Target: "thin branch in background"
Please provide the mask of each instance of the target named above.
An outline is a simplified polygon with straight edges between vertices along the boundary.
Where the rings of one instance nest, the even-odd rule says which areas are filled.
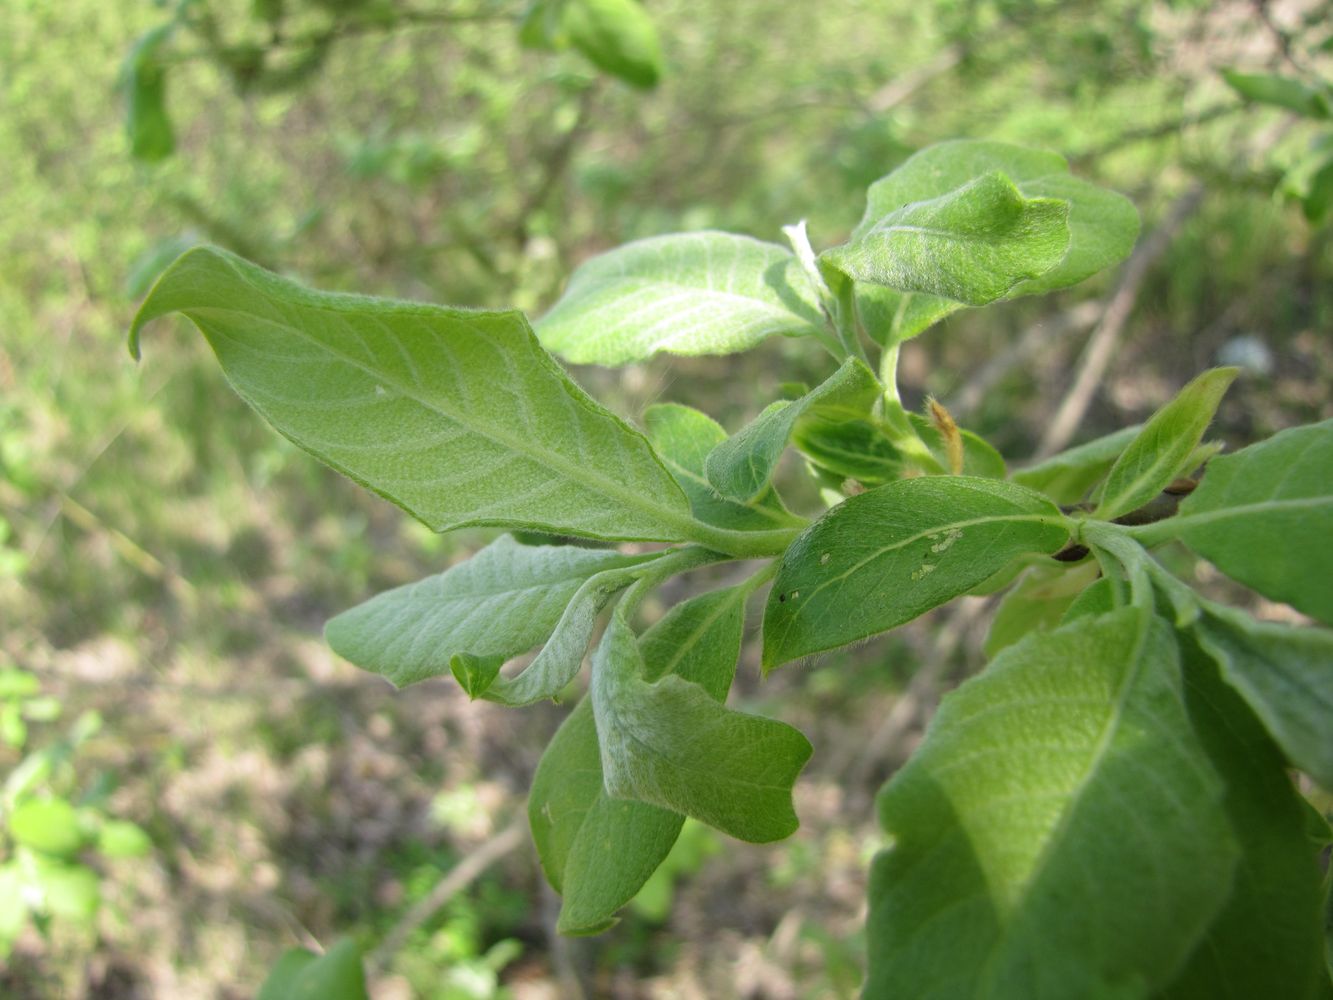
[[[366,965],[372,975],[386,968],[394,955],[400,950],[415,930],[428,921],[457,894],[466,888],[503,857],[519,847],[524,842],[527,818],[520,816],[504,829],[479,846],[448,871],[430,892],[409,909],[387,934],[377,948],[367,956]]]
[[[1246,106],[1237,99],[1214,105],[1192,114],[1168,121],[1128,130],[1098,146],[1070,155],[1075,166],[1081,166],[1134,145],[1179,135],[1186,129],[1199,126],[1244,111]]]
[[[1140,289],[1149,272],[1202,202],[1205,188],[1197,182],[1175,201],[1158,227],[1138,245],[1122,272],[1120,281],[1108,300],[1101,320],[1084,349],[1075,378],[1052,419],[1049,423],[1033,458],[1046,458],[1067,446],[1087,412],[1097,387],[1102,381],[1126,324],[1133,311]]]

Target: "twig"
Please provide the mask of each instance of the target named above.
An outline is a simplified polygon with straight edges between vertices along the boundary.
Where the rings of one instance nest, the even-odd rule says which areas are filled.
[[[1165,218],[1147,239],[1140,243],[1123,270],[1120,281],[1107,302],[1102,319],[1085,347],[1076,377],[1047,428],[1034,457],[1040,460],[1057,452],[1068,444],[1087,411],[1096,387],[1102,380],[1126,323],[1133,310],[1140,289],[1150,269],[1169,246],[1184,224],[1201,203],[1204,192],[1203,185],[1197,183],[1173,203]]]
[[[367,969],[373,973],[384,969],[394,954],[401,949],[412,933],[495,863],[523,843],[526,823],[525,818],[520,816],[502,831],[471,852],[442,878],[426,897],[417,902],[388,933],[378,947],[366,957]]]
[[[883,114],[903,103],[925,85],[955,68],[964,58],[964,47],[955,44],[944,48],[928,61],[896,77],[875,93],[866,102],[866,109],[875,114]]]

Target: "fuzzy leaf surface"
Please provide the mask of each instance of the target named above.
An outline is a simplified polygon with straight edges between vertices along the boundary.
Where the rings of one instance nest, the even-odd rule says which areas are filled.
[[[592,699],[586,697],[572,712],[546,750],[536,772],[529,801],[529,817],[544,872],[563,898],[557,930],[569,934],[596,933],[610,924],[616,911],[632,899],[669,853],[685,820],[682,814],[644,802],[612,798],[606,793]],[[648,680],[674,673],[699,685],[720,703],[730,686],[740,651],[747,589],[742,587],[705,593],[678,605],[638,639]]]
[[[989,173],[939,197],[904,205],[881,217],[845,245],[825,251],[819,259],[857,281],[890,287],[899,291],[924,293],[972,305],[983,305],[1003,297],[1022,281],[1035,278],[1058,266],[1069,246],[1068,203],[1052,198],[1028,198],[1002,173]]]
[[[868,997],[970,997],[991,1000],[1063,1000],[1070,997],[1142,997],[1167,984],[1226,899],[1238,851],[1222,806],[1223,788],[1189,724],[1182,698],[1176,642],[1168,625],[1134,607],[1030,637],[1004,651],[986,670],[945,698],[916,754],[880,793],[879,818],[895,842],[873,862],[870,888]]]
[[[1321,900],[1317,847],[1307,837],[1305,805],[1288,776],[1284,758],[1238,693],[1220,678],[1216,664],[1188,638],[1182,637],[1185,700],[1190,720],[1202,746],[1225,784],[1224,809],[1241,852],[1229,898],[1176,978],[1159,996],[1164,1000],[1242,1000],[1268,995],[1277,983],[1291,1000],[1315,1000],[1327,986],[1319,927]]]
[[[704,231],[660,236],[634,241],[588,260],[575,271],[562,297],[535,325],[543,346],[570,362],[617,365],[645,359],[659,352],[686,355],[721,355],[747,350],[775,334],[799,335],[823,324],[813,290],[792,254],[782,246],[724,232]]]
[[[1333,461],[1333,420],[1282,431],[1265,441],[1212,460],[1200,486],[1181,504],[1177,517],[1153,526],[1161,537],[1177,537],[1230,576],[1273,599],[1285,602],[1326,623],[1333,623]]]
[[[992,141],[961,140],[934,145],[917,153],[869,188],[866,211],[852,239],[860,238],[883,217],[911,203],[940,197],[984,175],[999,172],[1012,181],[1026,198],[1056,198],[1068,203],[1068,248],[1062,260],[1041,276],[1018,283],[1004,295],[1008,298],[1039,293],[1073,285],[1125,258],[1132,248],[1139,232],[1138,214],[1128,199],[1069,174],[1066,160],[1055,154]],[[867,287],[858,289],[858,307],[869,334],[880,343],[891,344],[912,337],[950,313],[964,307],[963,302],[932,295]]]
[[[574,595],[589,578],[604,570],[640,564],[652,556],[626,556],[616,552],[565,546],[528,546],[503,536],[467,560],[440,574],[385,592],[329,620],[324,632],[334,652],[360,667],[383,676],[398,687],[450,672],[450,659],[459,654],[504,661],[542,644],[552,633]]]
[[[1168,403],[1153,415],[1116,461],[1108,474],[1101,501],[1094,513],[1096,517],[1111,520],[1136,509],[1155,497],[1178,476],[1187,471],[1191,459],[1224,394],[1238,373],[1236,368],[1219,368],[1203,373],[1191,381]]]
[[[785,838],[799,825],[791,799],[792,785],[813,751],[802,733],[781,722],[725,709],[703,687],[671,674],[651,684],[645,680],[645,662],[628,624],[618,609],[594,656],[592,695],[606,788],[610,796],[647,802],[691,816],[737,838],[758,843]]]
[[[689,503],[644,437],[581,391],[539,346],[522,313],[471,311],[311,291],[214,247],[189,250],[162,275],[134,320],[130,344],[137,357],[139,332],[150,320],[179,311],[204,333],[236,391],[279,431],[316,457],[407,510],[438,532],[469,525],[517,526],[598,538],[673,541],[689,538]]]
[[[728,438],[725,430],[709,416],[691,407],[673,403],[651,405],[643,415],[650,439],[661,458],[689,499],[694,516],[703,522],[734,530],[762,530],[801,525],[804,521],[785,509],[777,495],[771,488],[761,490],[753,500],[738,502],[720,496],[706,479],[705,464],[709,453]]]
[[[1128,445],[1143,429],[1136,424],[1061,452],[1013,474],[1013,481],[1045,493],[1058,503],[1073,504],[1082,501],[1093,487],[1103,479]]]
[[[831,509],[797,538],[785,555],[765,610],[763,663],[766,670],[796,658],[841,646],[896,627],[974,588],[1024,553],[1051,553],[1069,538],[1059,511],[1047,498],[1016,484],[977,477],[929,476],[894,482],[853,497]]]
[[[706,458],[705,472],[709,483],[722,497],[742,503],[762,493],[767,487],[797,423],[803,415],[816,413],[856,415],[866,412],[881,390],[877,378],[859,359],[849,358],[836,372],[814,389],[795,401],[774,403],[735,435],[718,444]]]
[[[1333,741],[1330,737],[1330,726],[1333,721],[1333,631],[1260,622],[1242,613],[1209,602],[1193,629],[1202,648],[1217,661],[1224,679],[1244,698],[1294,765],[1305,771],[1327,789],[1333,789]]]

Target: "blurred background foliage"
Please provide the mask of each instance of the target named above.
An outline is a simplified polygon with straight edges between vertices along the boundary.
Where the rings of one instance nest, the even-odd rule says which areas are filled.
[[[1215,429],[1233,448],[1287,426],[1331,415],[1333,255],[1325,219],[1333,196],[1333,130],[1329,127],[1330,5],[1312,0],[848,0],[838,3],[583,0],[582,25],[554,4],[455,0],[5,0],[0,59],[0,672],[6,685],[0,770],[39,812],[78,811],[79,843],[34,845],[9,796],[0,849],[0,886],[41,861],[86,873],[66,919],[29,879],[21,906],[0,900],[0,995],[16,997],[249,997],[281,952],[349,937],[370,951],[370,994],[382,997],[850,997],[860,980],[859,934],[874,790],[911,749],[939,692],[976,667],[986,602],[762,684],[743,669],[736,698],[804,728],[818,750],[796,793],[803,829],[779,846],[738,845],[694,825],[618,927],[590,942],[555,938],[552,901],[525,840],[508,835],[560,706],[509,714],[436,680],[403,696],[335,659],[319,638],[324,619],[375,591],[447,567],[487,538],[481,531],[440,538],[296,452],[233,397],[199,337],[153,331],[142,367],[129,362],[122,339],[137,298],[180,248],[209,240],[322,287],[464,305],[545,308],[579,260],[634,237],[713,226],[778,241],[780,225],[807,217],[816,247],[841,241],[860,216],[865,187],[924,144],[952,137],[996,137],[1061,151],[1083,175],[1128,193],[1145,216],[1139,254],[1125,268],[1060,295],[959,314],[906,349],[899,369],[909,401],[932,391],[1017,460],[1036,450],[1095,326],[1118,295],[1129,316],[1076,434],[1079,440],[1143,418],[1198,370],[1219,360],[1247,367]],[[659,397],[701,405],[733,430],[792,381],[818,382],[827,360],[803,342],[770,342],[748,356],[575,372],[593,393],[630,418]],[[441,874],[488,848],[494,862],[436,908]],[[58,757],[60,766],[23,778],[33,754]],[[630,18],[619,43],[595,17]]]

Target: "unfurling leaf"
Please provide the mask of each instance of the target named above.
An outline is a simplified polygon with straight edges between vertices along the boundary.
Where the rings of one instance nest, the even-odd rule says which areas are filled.
[[[311,454],[397,504],[437,531],[472,525],[516,526],[605,539],[685,540],[691,536],[689,502],[641,435],[581,391],[540,347],[521,313],[473,311],[310,291],[219,249],[203,247],[186,252],[157,282],[132,324],[130,348],[137,356],[139,332],[147,322],[173,312],[183,312],[204,333],[237,392],[282,433]]]
[[[1052,553],[1069,538],[1060,511],[1045,496],[1008,482],[964,476],[931,476],[895,482],[853,497],[833,508],[797,538],[785,555],[765,610],[763,663],[765,671],[796,658],[847,644],[896,627],[970,590],[1025,553]]]
[[[643,802],[612,798],[606,794],[592,700],[586,697],[569,716],[545,751],[535,775],[529,801],[529,816],[541,863],[550,883],[563,897],[558,929],[567,934],[595,934],[611,924],[614,913],[634,896],[669,853],[685,819],[680,813]],[[741,646],[746,586],[705,593],[676,606],[637,641],[645,663],[646,680],[674,674],[699,685],[712,697],[722,702],[731,683]]]
[[[644,801],[691,816],[739,839],[765,843],[788,836],[798,825],[790,795],[793,783],[813,750],[803,734],[780,722],[724,709],[702,687],[671,674],[652,683],[646,682],[643,657],[621,610],[617,610],[593,658],[592,698],[606,788],[610,796]]]

